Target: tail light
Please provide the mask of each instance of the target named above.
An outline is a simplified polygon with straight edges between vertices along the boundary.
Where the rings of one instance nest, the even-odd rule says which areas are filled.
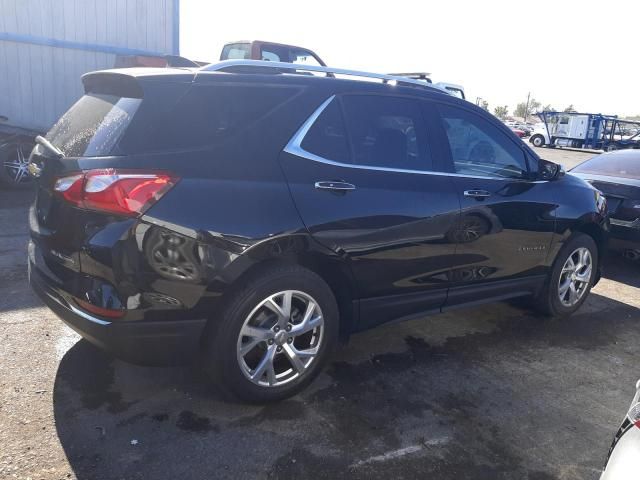
[[[53,189],[69,202],[81,208],[128,216],[137,216],[143,213],[177,183],[178,177],[166,172],[107,169],[105,170],[91,170],[81,173],[63,177],[57,179]]]
[[[113,309],[96,306],[89,302],[79,299],[75,299],[76,302],[80,307],[89,312],[103,317],[110,318],[120,318],[124,316],[126,310],[120,309]]]

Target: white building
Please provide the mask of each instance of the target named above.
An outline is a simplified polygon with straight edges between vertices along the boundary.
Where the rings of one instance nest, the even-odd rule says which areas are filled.
[[[0,0],[0,116],[8,118],[7,125],[38,131],[46,131],[83,93],[81,75],[90,71],[113,68],[116,55],[179,55],[179,0]]]

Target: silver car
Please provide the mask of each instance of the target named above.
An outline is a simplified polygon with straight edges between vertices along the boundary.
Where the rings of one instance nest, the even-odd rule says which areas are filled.
[[[624,480],[639,479],[639,474],[638,459],[640,459],[640,379],[636,384],[636,392],[632,402],[630,408],[613,440],[600,480]]]

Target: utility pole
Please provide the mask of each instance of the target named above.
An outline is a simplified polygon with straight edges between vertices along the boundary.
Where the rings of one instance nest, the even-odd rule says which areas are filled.
[[[528,111],[530,99],[530,92],[528,92],[526,105],[524,115],[524,123],[526,123],[528,114]]]

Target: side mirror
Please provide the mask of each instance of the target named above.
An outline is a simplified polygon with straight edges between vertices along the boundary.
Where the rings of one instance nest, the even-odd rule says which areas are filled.
[[[541,159],[538,166],[538,178],[541,180],[545,180],[549,181],[554,180],[564,175],[565,171],[562,165],[556,163]]]

